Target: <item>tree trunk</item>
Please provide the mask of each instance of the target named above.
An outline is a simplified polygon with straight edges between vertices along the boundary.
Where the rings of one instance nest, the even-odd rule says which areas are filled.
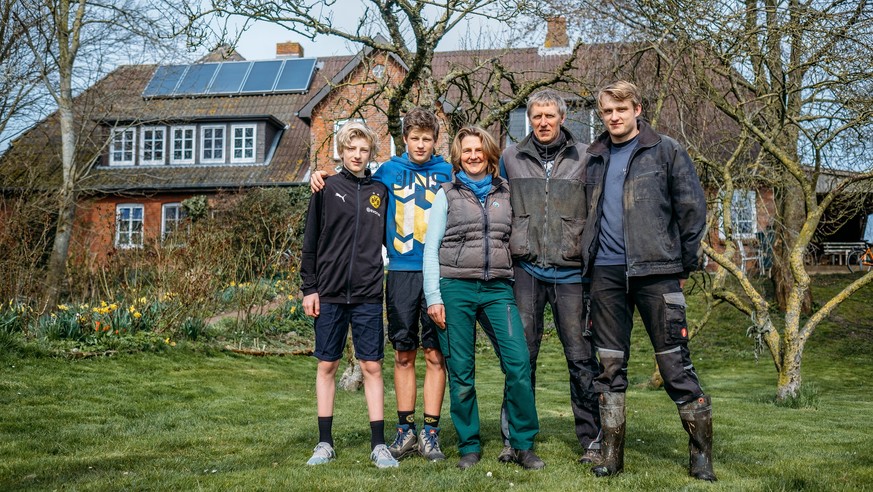
[[[647,384],[650,389],[658,389],[663,387],[664,381],[659,369],[659,366],[655,358],[654,366],[654,370]]]
[[[802,382],[801,371],[801,365],[803,345],[789,339],[786,344],[785,357],[778,378],[777,387],[776,400],[780,402],[792,399],[798,397]]]
[[[60,97],[58,112],[61,132],[61,150],[63,177],[58,196],[59,210],[53,247],[49,260],[44,297],[44,306],[54,306],[58,304],[66,276],[66,265],[75,218],[77,194],[76,185],[76,179],[78,174],[75,159],[76,136],[72,108],[72,92],[62,78],[62,93],[69,97]]]

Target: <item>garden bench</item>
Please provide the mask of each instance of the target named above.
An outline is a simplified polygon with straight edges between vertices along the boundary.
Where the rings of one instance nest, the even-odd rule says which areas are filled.
[[[831,257],[831,264],[845,265],[848,260],[848,255],[852,252],[858,250],[864,250],[866,244],[860,240],[855,242],[826,242],[822,243],[822,253]],[[837,263],[833,262],[836,257]]]

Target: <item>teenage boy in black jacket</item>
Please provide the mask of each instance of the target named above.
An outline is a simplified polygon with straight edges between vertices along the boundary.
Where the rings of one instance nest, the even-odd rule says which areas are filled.
[[[318,360],[316,383],[319,441],[307,465],[319,465],[333,461],[336,455],[333,448],[332,423],[337,371],[350,325],[355,349],[362,371],[371,429],[371,461],[379,468],[398,467],[398,462],[389,452],[384,440],[384,394],[381,366],[384,355],[384,332],[382,312],[382,291],[383,269],[381,246],[384,239],[387,187],[372,180],[367,166],[375,149],[375,134],[360,122],[349,122],[337,133],[337,145],[341,154],[343,169],[338,175],[327,178],[324,189],[311,197],[304,236],[301,267],[303,307],[306,314],[315,318],[315,356]]]

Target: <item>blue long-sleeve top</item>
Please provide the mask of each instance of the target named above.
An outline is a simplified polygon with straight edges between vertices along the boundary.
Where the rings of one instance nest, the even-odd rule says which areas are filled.
[[[431,205],[429,220],[425,238],[423,254],[423,289],[428,307],[435,304],[443,304],[440,291],[440,273],[439,250],[445,234],[447,219],[447,198],[444,190],[440,188],[437,192]]]

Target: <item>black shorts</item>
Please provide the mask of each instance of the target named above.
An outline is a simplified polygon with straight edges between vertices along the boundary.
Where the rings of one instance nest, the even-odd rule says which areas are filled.
[[[386,303],[388,323],[388,337],[396,351],[410,351],[415,350],[419,347],[439,349],[439,343],[437,332],[438,328],[427,314],[427,306],[423,291],[423,274],[419,271],[388,271],[386,282]]]
[[[335,361],[342,358],[350,324],[355,352],[355,357],[364,361],[376,361],[384,359],[384,328],[382,314],[382,307],[380,303],[340,304],[327,303],[320,303],[320,314],[315,320],[315,350],[313,355],[320,361]]]

